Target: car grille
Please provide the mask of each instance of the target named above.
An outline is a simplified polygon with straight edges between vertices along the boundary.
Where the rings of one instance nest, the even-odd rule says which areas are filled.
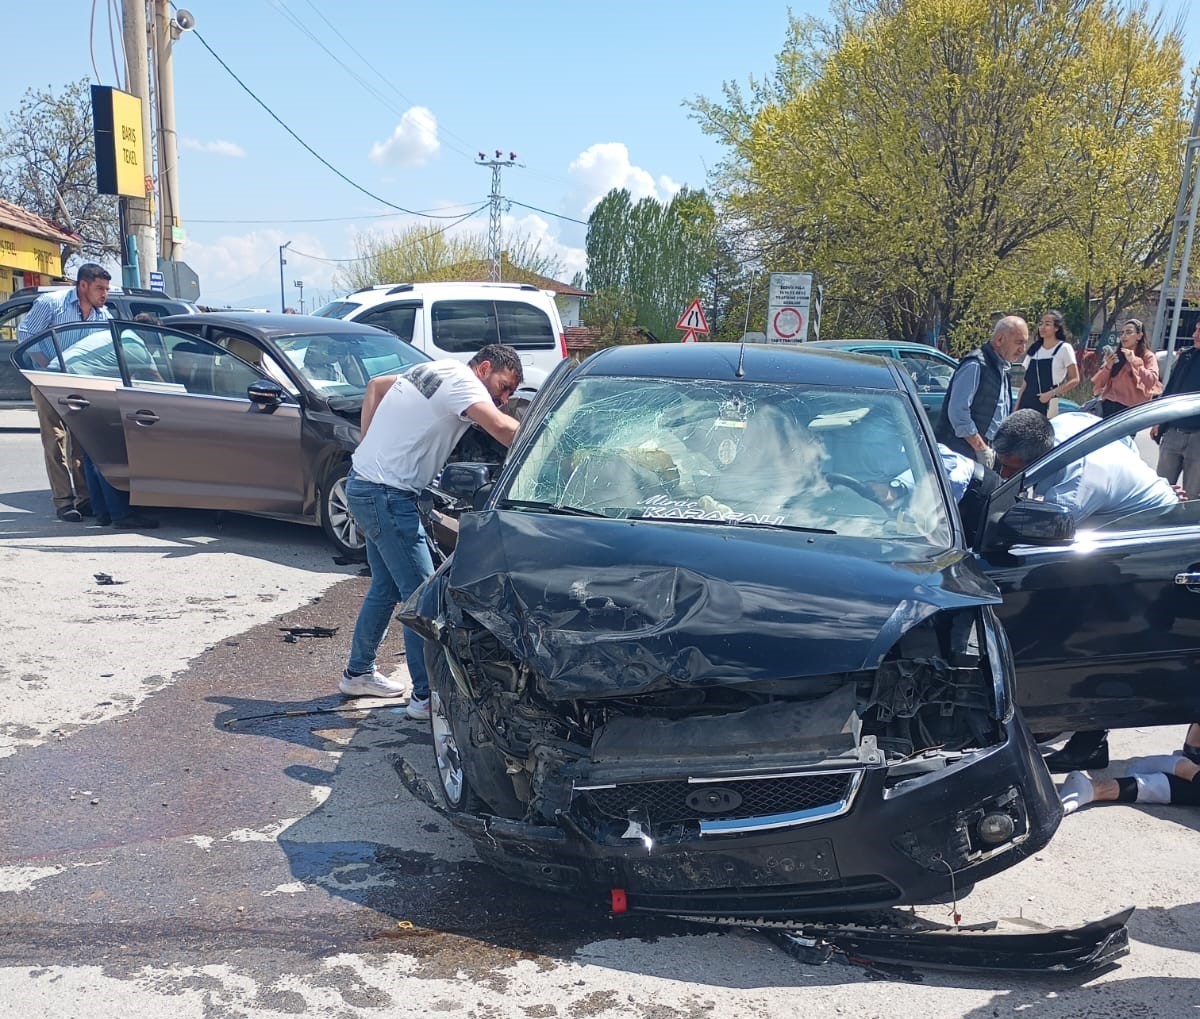
[[[689,783],[685,781],[648,782],[581,791],[581,796],[599,815],[620,820],[634,816],[648,819],[651,824],[760,817],[792,813],[836,804],[848,798],[852,787],[852,773],[841,772],[768,778]],[[719,789],[735,792],[741,801],[730,809],[698,811],[687,802],[688,796],[706,789]]]

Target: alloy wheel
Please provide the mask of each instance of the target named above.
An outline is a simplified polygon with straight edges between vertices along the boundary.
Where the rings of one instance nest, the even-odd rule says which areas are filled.
[[[329,525],[336,539],[348,549],[357,551],[365,547],[365,541],[348,505],[346,490],[346,479],[344,475],[335,481],[330,487],[327,497],[326,514]]]
[[[446,798],[450,805],[457,807],[462,801],[464,790],[464,776],[459,752],[449,716],[448,706],[436,690],[430,693],[431,723],[435,755],[439,776]]]

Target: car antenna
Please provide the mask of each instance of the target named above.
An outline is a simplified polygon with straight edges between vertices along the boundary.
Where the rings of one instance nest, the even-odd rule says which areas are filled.
[[[749,283],[745,316],[744,320],[743,333],[739,354],[739,358],[737,368],[735,374],[736,378],[744,378],[744,363],[745,341],[746,331],[748,327],[748,321],[750,310],[750,303],[753,291],[753,276],[751,276]]]

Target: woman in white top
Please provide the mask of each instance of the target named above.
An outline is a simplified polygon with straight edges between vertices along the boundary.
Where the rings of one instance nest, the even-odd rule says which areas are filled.
[[[1072,390],[1079,384],[1080,374],[1073,347],[1069,341],[1062,314],[1055,310],[1048,310],[1042,314],[1038,323],[1038,339],[1031,345],[1023,363],[1025,370],[1024,380],[1016,407],[1034,409],[1045,415],[1051,414],[1052,401]]]

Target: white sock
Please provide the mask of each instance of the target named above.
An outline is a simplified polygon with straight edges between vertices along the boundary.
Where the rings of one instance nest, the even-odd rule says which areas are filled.
[[[1137,795],[1136,802],[1142,803],[1169,804],[1171,800],[1170,784],[1166,775],[1161,773],[1147,775],[1139,774],[1132,776],[1137,784]]]
[[[1126,775],[1141,774],[1164,773],[1173,775],[1178,762],[1185,759],[1179,752],[1167,755],[1155,755],[1134,759],[1129,762],[1126,771]]]
[[[1071,771],[1060,788],[1059,793],[1065,815],[1069,815],[1083,806],[1090,804],[1094,798],[1094,787],[1091,779],[1081,771]]]

